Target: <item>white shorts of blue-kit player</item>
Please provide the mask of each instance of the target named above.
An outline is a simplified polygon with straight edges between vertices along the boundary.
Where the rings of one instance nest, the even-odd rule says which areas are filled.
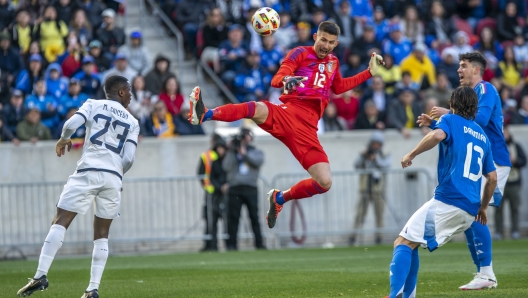
[[[427,202],[419,209],[414,213],[408,221],[399,235],[412,242],[419,243],[422,247],[427,248],[432,251],[448,242],[457,234],[463,232],[469,228],[475,219],[475,217],[460,208],[446,204],[433,198]]]

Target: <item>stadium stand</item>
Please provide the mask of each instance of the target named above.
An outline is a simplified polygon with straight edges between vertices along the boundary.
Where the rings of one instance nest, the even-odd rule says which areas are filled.
[[[186,60],[200,59],[213,69],[239,101],[277,99],[281,91],[268,86],[281,61],[292,47],[303,44],[311,44],[310,35],[321,20],[333,20],[347,27],[342,30],[342,43],[335,53],[340,60],[343,77],[354,75],[365,65],[365,59],[373,50],[395,60],[380,75],[386,92],[372,92],[372,80],[345,96],[331,95],[336,104],[330,108],[337,109],[337,116],[346,120],[346,125],[338,126],[344,130],[355,129],[355,121],[364,111],[365,102],[372,100],[381,112],[378,127],[391,126],[395,119],[388,119],[392,113],[382,112],[398,100],[401,90],[414,89],[416,94],[413,110],[423,112],[426,101],[437,91],[436,75],[443,72],[448,79],[447,91],[457,86],[457,53],[471,49],[483,52],[489,63],[484,77],[500,91],[506,114],[518,113],[522,106],[521,99],[528,94],[527,78],[528,70],[528,29],[526,25],[526,8],[516,6],[523,1],[482,1],[478,7],[469,7],[466,0],[446,4],[441,1],[398,1],[398,7],[390,7],[383,1],[336,1],[285,0],[278,1],[242,0],[200,0],[197,5],[190,1],[166,0],[159,4],[174,23],[184,33]],[[142,45],[144,34],[136,29],[128,34],[115,22],[124,5],[113,0],[35,1],[8,1],[0,7],[2,18],[0,26],[0,116],[16,140],[16,121],[21,122],[35,101],[46,102],[37,106],[43,120],[52,132],[64,121],[67,113],[64,107],[79,106],[80,102],[67,103],[68,85],[80,83],[82,93],[94,97],[102,97],[104,81],[111,74],[122,74],[134,81],[132,112],[142,123],[142,135],[150,137],[154,133],[144,131],[146,122],[151,123],[156,101],[163,98],[166,106],[173,115],[179,114],[183,95],[177,87],[178,94],[167,97],[160,87],[171,74],[170,64],[177,62],[160,56],[149,60],[148,48]],[[253,33],[247,18],[255,8],[270,5],[280,13],[282,25],[274,37],[263,38]],[[10,99],[22,91],[25,109],[11,107]],[[48,94],[39,94],[34,88],[41,79]],[[359,105],[352,110],[346,105],[352,102]],[[417,57],[416,53],[425,53],[424,60]],[[406,71],[410,72],[410,82],[406,82]],[[55,70],[53,79],[49,78],[51,70]],[[177,85],[182,78],[176,77]],[[229,59],[230,54],[238,59]]]

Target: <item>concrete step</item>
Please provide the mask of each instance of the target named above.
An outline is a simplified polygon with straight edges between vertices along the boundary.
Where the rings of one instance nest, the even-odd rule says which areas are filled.
[[[175,37],[169,35],[166,28],[162,25],[159,17],[155,15],[151,15],[144,7],[140,7],[139,1],[127,1],[126,15],[123,19],[124,29],[127,35],[134,29],[140,29],[143,36],[143,43],[153,61],[158,54],[162,54],[171,60],[171,70],[176,74],[181,85],[181,89],[184,96],[187,97],[195,86],[199,85],[202,89],[203,99],[206,106],[212,108],[216,107],[223,104],[218,88],[213,84],[209,83],[205,80],[198,80],[197,65],[196,61],[184,61],[178,66],[177,55],[178,46]],[[205,125],[204,128],[208,133],[214,129],[214,125]]]

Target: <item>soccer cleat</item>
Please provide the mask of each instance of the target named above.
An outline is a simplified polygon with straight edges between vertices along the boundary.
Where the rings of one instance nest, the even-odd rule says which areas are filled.
[[[208,111],[204,104],[202,100],[200,87],[196,86],[190,95],[190,105],[189,122],[194,125],[198,125],[202,123],[203,122],[203,118],[206,112]]]
[[[98,291],[97,289],[93,289],[95,290],[87,291],[80,297],[82,298],[99,298]]]
[[[267,213],[266,220],[267,218],[267,224],[270,229],[274,227],[275,226],[277,217],[280,211],[282,210],[283,206],[278,204],[276,201],[276,195],[278,194],[279,190],[273,189],[268,192],[269,209]]]
[[[42,291],[46,290],[48,287],[48,281],[46,277],[46,275],[44,275],[37,279],[30,278],[28,284],[19,290],[17,293],[18,296],[23,297],[29,296],[34,292],[39,290]]]
[[[475,273],[475,275],[472,281],[467,284],[460,287],[459,288],[459,289],[464,290],[478,290],[486,288],[490,289],[492,288],[496,288],[498,285],[497,281],[491,278],[487,275],[479,272],[480,273]]]

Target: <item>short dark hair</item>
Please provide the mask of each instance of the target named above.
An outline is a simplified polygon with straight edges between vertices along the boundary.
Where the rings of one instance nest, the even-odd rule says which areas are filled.
[[[480,67],[480,73],[482,77],[487,66],[487,62],[484,56],[479,52],[468,52],[470,53],[459,54],[459,61],[467,60],[469,62],[475,67],[476,66]]]
[[[128,80],[124,77],[116,75],[112,76],[110,76],[106,81],[104,86],[104,90],[106,94],[107,97],[112,97],[117,95],[118,91],[123,89],[128,88],[129,84]]]
[[[450,107],[455,111],[454,113],[463,117],[469,120],[474,120],[476,115],[478,104],[478,100],[477,95],[473,88],[466,86],[460,86],[455,89],[451,95],[449,102]]]
[[[339,26],[335,23],[330,21],[324,21],[319,24],[318,31],[327,33],[332,35],[339,36],[340,34],[340,30]]]

